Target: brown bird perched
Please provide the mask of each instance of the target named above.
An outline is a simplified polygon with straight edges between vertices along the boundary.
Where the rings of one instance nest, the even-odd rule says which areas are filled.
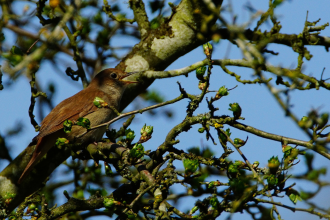
[[[92,103],[96,97],[98,97],[105,101],[108,105],[118,109],[123,94],[127,84],[136,83],[135,81],[124,80],[133,73],[126,73],[118,69],[109,68],[102,71],[96,75],[87,88],[66,99],[60,103],[47,115],[41,123],[40,132],[33,140],[31,144],[36,144],[35,150],[30,160],[18,181],[19,184],[31,171],[34,166],[55,144],[58,138],[66,138],[71,143],[75,143],[82,144],[82,147],[100,140],[106,130],[106,126],[91,130],[79,138],[74,138],[88,130],[82,126],[74,125],[72,127],[71,132],[65,133],[63,124],[67,119],[75,123],[80,117],[87,118],[90,122],[90,127],[92,127],[106,122],[117,116],[111,108],[99,108]]]

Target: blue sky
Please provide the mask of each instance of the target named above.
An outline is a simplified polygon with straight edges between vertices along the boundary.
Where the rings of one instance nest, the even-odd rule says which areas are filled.
[[[219,108],[218,115],[231,115],[229,109],[229,103],[238,102],[243,109],[242,116],[246,118],[244,123],[268,132],[298,139],[308,140],[306,135],[287,117],[264,85],[241,85],[233,78],[224,73],[220,68],[215,66],[211,79],[211,90],[215,90],[224,85],[229,88],[239,85],[235,90],[230,91],[230,95],[219,100],[215,105]],[[305,0],[292,0],[284,3],[276,9],[275,13],[281,22],[282,28],[281,33],[292,34],[299,34],[303,29],[307,11],[309,11],[308,20],[313,22],[321,17],[320,25],[330,21],[330,16],[328,12],[330,4],[328,0],[311,1]],[[0,131],[2,135],[8,128],[14,127],[20,121],[29,122],[28,111],[30,103],[30,88],[28,80],[24,77],[20,77],[13,85],[0,91],[0,101],[7,104],[1,108],[0,121]],[[145,144],[145,149],[155,150],[164,140],[168,131],[184,119],[187,99],[165,108],[170,109],[175,113],[173,118],[169,119],[159,116],[150,118],[147,114],[137,115],[134,123],[131,128],[138,133],[143,124],[154,125],[154,131],[153,138]],[[232,128],[232,137],[238,137],[244,139],[249,136],[248,144],[241,149],[250,162],[259,161],[261,166],[266,166],[268,159],[275,154],[282,158],[281,143],[263,139]],[[49,82],[54,82],[57,91],[54,97],[54,103],[58,104],[62,100],[74,94],[82,89],[81,83],[68,80],[64,72],[59,72],[53,69],[51,65],[47,64],[40,68],[37,76],[41,81],[41,87],[45,92]],[[322,112],[329,112],[330,106],[329,92],[323,89],[317,91],[294,91],[290,93],[292,106],[292,110],[299,118],[305,115],[312,108],[318,109]],[[170,79],[157,80],[148,88],[160,91],[167,101],[176,97],[180,94],[176,81],[180,81],[187,92],[195,94],[199,93],[197,80],[193,72],[187,78],[183,76]],[[330,70],[329,55],[322,46],[307,46],[308,50],[313,54],[313,58],[309,61],[304,60],[304,72],[319,79],[325,66],[324,78],[330,78]],[[223,152],[220,145],[213,145],[211,141],[206,141],[205,135],[197,133],[198,126],[194,126],[190,132],[179,134],[180,143],[175,147],[185,150],[193,146],[201,146],[201,143],[210,147],[218,157]],[[279,56],[269,56],[268,62],[274,65],[293,68],[297,63],[297,55],[288,46],[269,45],[268,49],[279,52]],[[22,151],[36,134],[32,126],[28,123],[24,123],[24,133],[17,138],[8,139],[11,157],[15,157]],[[173,69],[182,68],[205,58],[201,47],[180,58],[166,69]],[[238,16],[237,23],[242,24],[249,19],[250,13],[242,6],[248,1],[232,1],[234,11]],[[279,208],[281,215],[286,219],[296,218],[305,219],[319,219],[314,216],[300,212],[293,213],[290,211]],[[228,41],[223,40],[214,47],[213,59],[224,59],[228,46]],[[323,189],[319,195],[311,201],[327,209],[329,202],[328,196],[330,192],[329,187]],[[330,168],[330,161],[317,154],[314,162],[315,168],[325,167]],[[244,68],[233,67],[229,70],[234,71],[245,79],[251,79],[252,71]],[[137,42],[129,38],[124,40],[119,36],[112,41],[113,45],[133,45]],[[262,0],[249,1],[257,10],[267,10],[268,1]],[[229,59],[242,59],[242,54],[233,44],[230,48]],[[296,189],[315,190],[315,185],[302,181],[297,181]],[[301,162],[291,172],[296,175],[305,172],[304,161],[301,156]],[[69,61],[59,68],[63,70],[69,65],[75,69],[75,64]],[[183,210],[193,207],[193,203],[184,203],[181,206]],[[205,100],[198,113],[207,112]],[[236,152],[229,157],[234,160],[242,160]],[[320,35],[330,36],[330,28],[326,28]],[[268,23],[262,26],[262,30],[269,30],[272,24]],[[287,198],[280,201],[290,206],[294,206]],[[1,160],[0,171],[6,166],[6,162]],[[235,214],[232,219],[240,219],[243,215]],[[302,202],[298,202],[297,207],[306,207]],[[182,190],[182,187],[175,187],[173,191]],[[329,180],[329,174],[321,179]],[[177,167],[181,167],[181,162],[176,162]],[[2,81],[6,82],[8,78],[4,76]],[[132,110],[132,105],[125,110]],[[224,220],[226,215],[218,218]],[[225,18],[231,19],[228,13]],[[60,201],[66,201],[61,196]],[[120,122],[113,126],[120,126]],[[254,29],[255,24],[249,28]],[[62,57],[63,61],[68,57]],[[37,117],[39,124],[41,119]],[[225,0],[225,5],[229,2]]]

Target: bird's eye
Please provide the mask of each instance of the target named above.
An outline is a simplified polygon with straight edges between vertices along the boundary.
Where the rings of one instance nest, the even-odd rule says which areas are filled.
[[[117,79],[117,74],[115,73],[111,73],[111,75],[110,76],[115,79],[116,77]]]

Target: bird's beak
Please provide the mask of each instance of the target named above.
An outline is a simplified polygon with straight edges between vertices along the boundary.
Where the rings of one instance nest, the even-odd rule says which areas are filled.
[[[141,72],[142,71],[134,71],[136,72],[131,72],[127,73],[120,78],[121,81],[127,84],[135,83],[139,83],[137,81],[127,80],[126,78],[134,74]]]

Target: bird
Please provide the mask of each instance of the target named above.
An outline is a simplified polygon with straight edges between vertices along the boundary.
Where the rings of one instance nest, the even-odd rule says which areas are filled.
[[[106,126],[90,130],[78,125],[73,125],[70,133],[65,133],[63,124],[67,119],[74,123],[81,117],[89,119],[90,123],[90,127],[96,126],[109,121],[117,116],[113,109],[119,109],[120,102],[123,94],[128,84],[135,83],[138,82],[128,80],[125,78],[137,72],[127,73],[118,69],[110,68],[103,70],[97,74],[86,88],[59,103],[43,120],[40,127],[39,134],[33,138],[31,144],[37,144],[29,162],[25,168],[18,181],[18,185],[26,178],[33,168],[38,162],[55,144],[58,138],[66,138],[70,143],[79,144],[86,146],[91,143],[99,141],[102,137],[108,127]],[[110,108],[98,108],[93,102],[96,97],[100,98],[113,108]],[[83,135],[82,134],[87,131],[87,133]]]

